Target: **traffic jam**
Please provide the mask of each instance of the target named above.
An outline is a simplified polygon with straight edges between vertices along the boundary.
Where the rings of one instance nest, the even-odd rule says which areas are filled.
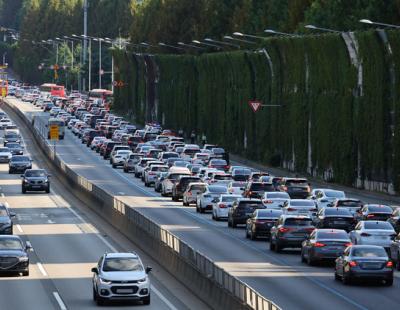
[[[302,262],[311,266],[327,262],[332,271],[332,278],[347,284],[366,279],[388,286],[393,284],[395,269],[400,270],[400,208],[382,204],[370,204],[348,196],[344,191],[327,188],[312,188],[308,179],[300,177],[273,176],[269,173],[231,162],[228,151],[220,146],[212,144],[192,133],[185,139],[182,132],[163,128],[158,124],[153,123],[140,127],[111,112],[104,98],[93,97],[74,92],[65,97],[44,95],[37,89],[16,86],[8,93],[49,113],[50,119],[69,131],[92,152],[104,159],[104,163],[127,174],[131,174],[146,186],[177,203],[182,203],[182,207],[192,207],[200,214],[210,213],[212,221],[225,221],[228,229],[242,229],[245,237],[253,241],[265,242],[265,250],[280,253],[295,250]],[[10,165],[19,154],[15,152],[17,141],[10,140],[11,150],[6,152],[7,144],[0,151],[7,153]],[[30,161],[26,158],[27,167]]]

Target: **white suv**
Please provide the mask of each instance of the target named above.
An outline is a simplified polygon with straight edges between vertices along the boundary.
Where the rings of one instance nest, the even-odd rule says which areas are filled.
[[[105,301],[112,300],[135,300],[142,301],[144,305],[150,305],[150,281],[148,275],[148,273],[152,270],[151,267],[144,268],[142,262],[137,254],[133,253],[105,253],[100,259],[96,267],[92,268],[93,276],[93,299],[98,305],[102,305]]]

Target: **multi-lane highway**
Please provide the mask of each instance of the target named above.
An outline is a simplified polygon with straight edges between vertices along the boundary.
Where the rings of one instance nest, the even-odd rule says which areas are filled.
[[[105,252],[126,251],[135,251],[140,254],[145,265],[150,265],[154,268],[151,275],[152,287],[152,301],[150,306],[135,305],[139,309],[164,309],[168,310],[183,309],[207,309],[207,307],[150,258],[108,224],[92,212],[79,200],[70,193],[68,188],[63,187],[58,180],[56,174],[52,176],[52,188],[50,194],[38,193],[21,194],[21,182],[19,174],[8,175],[8,164],[0,164],[0,202],[8,203],[11,210],[17,213],[14,225],[14,234],[20,235],[24,240],[31,243],[33,251],[29,253],[31,262],[30,267],[30,273],[29,277],[7,276],[0,276],[0,309],[33,309],[37,310],[58,309],[93,309],[97,307],[92,298],[91,269]],[[24,127],[18,119],[14,118],[25,140],[25,145],[34,161],[34,167],[48,168],[43,156],[34,143],[28,129]],[[106,307],[112,309],[121,309],[121,304]],[[125,302],[122,306],[133,306]]]
[[[242,228],[228,229],[226,222],[213,222],[210,215],[196,214],[194,207],[182,207],[181,203],[174,203],[168,198],[163,198],[152,190],[144,187],[141,182],[134,178],[132,174],[125,174],[120,170],[113,169],[109,164],[85,146],[68,131],[65,140],[58,142],[57,151],[63,160],[80,174],[98,185],[102,186],[128,204],[136,208],[156,222],[169,230],[196,249],[205,254],[219,265],[247,283],[263,295],[275,302],[284,309],[364,309],[396,309],[400,301],[400,297],[397,293],[399,289],[399,275],[396,271],[395,280],[393,287],[374,286],[369,285],[345,286],[334,280],[332,265],[325,265],[317,267],[310,267],[300,263],[299,251],[287,251],[282,254],[277,254],[268,250],[268,243],[264,241],[255,242],[246,239]],[[9,100],[30,117],[35,114],[40,116],[35,122],[35,126],[41,126],[46,123],[47,116],[31,105],[14,99]],[[368,193],[362,194],[360,198],[367,202],[379,202],[380,195],[375,195]],[[353,197],[357,198],[357,193],[352,193]],[[384,198],[390,201],[389,197]]]

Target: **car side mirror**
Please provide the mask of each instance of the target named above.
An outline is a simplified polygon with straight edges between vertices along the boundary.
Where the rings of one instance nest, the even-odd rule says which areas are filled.
[[[28,251],[32,251],[32,246],[30,244],[26,244],[25,246],[25,250]]]
[[[10,212],[10,217],[12,218],[16,217],[16,213],[14,212]]]
[[[145,271],[146,273],[147,274],[151,272],[152,271],[152,267],[146,267]]]
[[[97,267],[93,267],[92,269],[91,267],[91,272],[96,273],[94,274],[98,274],[98,268]]]
[[[20,174],[20,177],[24,177],[23,173],[21,176]]]
[[[51,177],[53,175],[48,174],[47,177]]]

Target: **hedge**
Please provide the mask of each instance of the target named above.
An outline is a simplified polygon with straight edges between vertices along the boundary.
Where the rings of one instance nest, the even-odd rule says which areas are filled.
[[[400,186],[400,112],[399,88],[400,84],[400,37],[398,31],[387,31],[389,47],[376,30],[355,33],[359,61],[362,65],[362,94],[358,92],[358,68],[351,62],[348,50],[342,35],[334,34],[288,38],[273,38],[263,41],[256,51],[238,51],[213,53],[198,55],[154,55],[152,59],[157,65],[156,101],[158,121],[168,128],[183,129],[187,136],[194,129],[199,138],[204,132],[210,142],[219,144],[231,152],[268,165],[281,166],[297,171],[323,177],[327,180],[355,186],[357,180],[370,180],[394,185],[397,191]],[[146,105],[151,105],[146,96],[149,84],[145,57],[116,50],[114,56],[119,78],[127,81],[127,87],[115,89],[115,110],[126,113],[133,113],[136,123],[146,123]],[[266,105],[280,105],[280,107],[265,106],[255,114],[248,105],[249,100],[259,100]]]

